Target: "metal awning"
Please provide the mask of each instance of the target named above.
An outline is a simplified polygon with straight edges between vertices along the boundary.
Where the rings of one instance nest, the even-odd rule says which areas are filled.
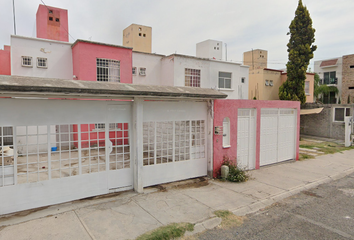
[[[187,98],[194,99],[222,99],[227,97],[227,95],[214,89],[210,89],[194,87],[154,86],[156,85],[142,85],[121,83],[103,82],[92,81],[72,80],[18,76],[12,76],[0,75],[0,97],[31,97],[54,98],[80,98],[103,99],[131,99],[135,97],[154,98],[156,99],[161,98],[183,99]]]
[[[300,115],[316,114],[320,113],[323,109],[323,106],[322,108],[306,109],[301,109],[300,111]]]

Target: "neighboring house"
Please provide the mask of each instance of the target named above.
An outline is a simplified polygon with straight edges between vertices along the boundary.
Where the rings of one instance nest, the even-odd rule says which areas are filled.
[[[150,54],[138,52],[133,52],[133,83],[140,84],[174,86],[182,86],[208,88],[217,89],[228,95],[228,99],[248,99],[248,66],[242,66],[241,64],[205,58],[201,58],[177,54],[173,54],[168,56],[154,54]]]
[[[133,48],[134,51],[144,52],[149,53],[151,53],[152,45],[152,28],[147,26],[139,25],[135,24],[131,24],[131,25],[124,29],[123,32],[123,46]]]
[[[218,60],[223,60],[222,54],[223,52],[223,45],[222,41],[210,40],[210,39],[196,44],[196,56],[202,58],[206,58]]]
[[[0,49],[0,75],[11,75],[11,47],[6,45],[5,45],[3,50]]]
[[[342,103],[354,103],[354,54],[350,54],[352,55],[345,55],[343,56],[342,65],[342,95],[341,93],[342,99]]]
[[[249,88],[248,97],[249,99],[264,100],[279,100],[279,88],[287,79],[287,75],[286,71],[267,68],[267,56],[268,54],[266,50],[258,49],[244,53],[244,64],[250,66],[249,75]],[[313,102],[314,100],[313,96],[314,92],[314,73],[306,73],[306,77],[305,84],[304,88],[306,96],[306,102]]]

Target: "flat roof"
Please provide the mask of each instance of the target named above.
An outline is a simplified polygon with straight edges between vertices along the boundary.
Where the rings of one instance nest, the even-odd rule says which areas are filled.
[[[192,87],[157,86],[153,85],[143,85],[122,83],[76,80],[71,80],[33,77],[21,76],[12,76],[0,75],[0,97],[15,97],[19,96],[26,97],[41,97],[74,98],[110,99],[116,99],[127,98],[131,99],[135,97],[154,98],[164,98],[185,99],[189,98],[196,99],[222,99],[227,97],[227,95],[217,90],[204,88]]]
[[[93,41],[78,39],[72,44],[71,48],[72,47],[73,47],[80,42],[94,44],[98,45],[107,46],[115,47],[119,48],[132,49],[131,47],[121,46],[122,45],[117,45],[106,43],[97,42]]]

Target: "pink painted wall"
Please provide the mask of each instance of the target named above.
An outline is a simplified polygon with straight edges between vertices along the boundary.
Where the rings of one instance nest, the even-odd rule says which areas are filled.
[[[73,58],[73,74],[77,76],[77,80],[96,81],[96,59],[100,58],[116,60],[120,61],[120,83],[132,83],[132,49],[117,46],[113,46],[96,43],[82,41],[78,40],[77,42],[73,44],[72,50]]]
[[[68,22],[68,14],[67,10],[53,7],[49,6],[45,6],[40,4],[37,11],[36,18],[36,22],[37,38],[49,39],[53,40],[69,42],[69,38],[68,31],[69,33]],[[49,14],[49,10],[53,12]]]
[[[223,136],[214,134],[213,143],[213,161],[214,177],[217,177],[217,172],[220,168],[222,163],[223,158],[225,155],[233,159],[235,159],[237,155],[237,130],[238,108],[253,108],[257,109],[257,116],[256,139],[256,169],[259,169],[260,165],[260,135],[261,113],[261,108],[288,108],[297,109],[297,130],[296,151],[296,161],[299,157],[300,117],[300,102],[290,101],[286,101],[274,100],[270,101],[250,100],[214,100],[214,126],[223,126],[223,119],[228,116],[230,120],[230,143],[231,147],[227,148],[223,148],[222,144]]]
[[[4,50],[0,50],[0,75],[11,75],[11,57],[10,46],[5,45],[4,48]]]

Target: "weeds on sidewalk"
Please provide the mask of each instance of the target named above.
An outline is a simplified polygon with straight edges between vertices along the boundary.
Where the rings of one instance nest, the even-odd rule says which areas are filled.
[[[244,217],[241,217],[237,216],[231,212],[226,210],[217,210],[219,211],[215,211],[214,214],[222,219],[221,228],[224,229],[235,227],[242,225],[244,220]]]
[[[152,231],[144,234],[135,239],[138,240],[168,240],[178,238],[183,236],[184,235],[186,231],[193,231],[194,229],[194,225],[190,223],[173,223],[166,226],[163,226]]]
[[[301,160],[312,159],[315,157],[304,153],[300,153],[302,154],[299,154],[299,158],[300,162]]]
[[[302,141],[300,144],[300,148],[314,149],[319,151],[322,152],[324,153],[322,154],[331,154],[348,150],[354,149],[354,146],[346,147],[343,146],[343,145],[332,142],[323,142],[317,143],[319,142]]]
[[[229,181],[234,182],[245,182],[249,179],[249,175],[248,172],[241,168],[237,166],[236,159],[234,159],[234,160],[227,156],[224,156],[223,159],[222,165],[225,165],[229,167],[229,173],[226,179]]]

